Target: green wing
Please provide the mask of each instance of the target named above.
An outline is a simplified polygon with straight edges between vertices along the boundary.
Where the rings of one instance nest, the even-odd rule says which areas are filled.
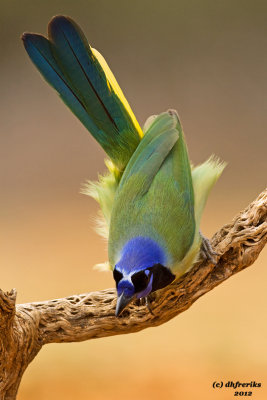
[[[169,267],[182,260],[192,243],[195,231],[194,208],[194,197],[192,184],[191,171],[181,127],[176,113],[172,111],[160,115],[156,118],[152,122],[126,168],[115,196],[111,217],[109,241],[109,253],[110,263],[112,268],[118,260],[120,252],[124,244],[131,238],[135,236],[147,236],[155,240],[163,246],[168,257]]]
[[[168,113],[163,113],[151,126],[148,133],[143,138],[134,154],[132,156],[122,176],[118,190],[118,191],[123,190],[125,185],[129,182],[130,178],[135,176],[139,176],[142,189],[137,192],[139,197],[145,194],[149,189],[154,178],[161,166],[163,162],[178,139],[178,132],[176,128],[176,120]]]
[[[63,16],[56,16],[50,22],[48,28],[48,39],[38,34],[25,33],[22,37],[25,48],[33,62],[46,80],[59,94],[65,103],[97,140],[119,169],[123,170],[137,146],[143,134],[139,125],[115,78],[101,54],[89,45],[86,38],[80,28],[71,18]]]

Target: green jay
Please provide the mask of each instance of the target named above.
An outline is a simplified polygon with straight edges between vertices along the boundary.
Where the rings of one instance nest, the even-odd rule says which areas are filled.
[[[148,298],[149,294],[165,287],[188,271],[198,259],[202,241],[200,230],[200,220],[209,192],[223,171],[225,164],[212,157],[198,167],[193,167],[190,163],[183,130],[176,111],[172,110],[149,117],[142,130],[136,119],[115,78],[101,54],[90,46],[80,27],[70,18],[65,16],[55,16],[48,25],[48,39],[38,34],[24,33],[22,39],[28,55],[45,79],[58,93],[61,98],[99,143],[109,157],[106,163],[108,171],[97,183],[89,182],[84,191],[99,203],[102,213],[98,229],[100,233],[108,239],[109,268],[112,269],[117,291],[116,317],[134,299]]]

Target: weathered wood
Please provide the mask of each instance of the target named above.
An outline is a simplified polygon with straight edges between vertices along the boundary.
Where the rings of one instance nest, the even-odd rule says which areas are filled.
[[[187,309],[200,297],[233,275],[254,263],[267,241],[267,189],[260,194],[256,200],[234,218],[232,222],[224,226],[213,236],[211,243],[217,255],[215,264],[208,258],[200,262],[191,270],[179,280],[154,295],[151,305],[154,316],[149,312],[146,306],[135,303],[131,304],[122,314],[119,318],[115,318],[115,309],[116,297],[114,289],[110,289],[53,300],[19,305],[15,308],[16,290],[6,293],[0,291],[0,398],[4,400],[14,400],[24,371],[44,344],[60,342],[75,342],[115,335],[136,332],[149,327],[157,326],[166,322]]]

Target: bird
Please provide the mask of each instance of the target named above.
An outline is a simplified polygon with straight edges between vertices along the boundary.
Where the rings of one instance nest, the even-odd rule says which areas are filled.
[[[214,156],[197,166],[191,164],[183,130],[178,114],[174,109],[149,117],[142,128],[139,124],[121,89],[103,56],[89,44],[79,25],[67,16],[59,15],[52,18],[48,25],[48,38],[36,33],[23,33],[22,38],[24,46],[31,60],[43,77],[56,91],[64,102],[102,147],[108,157],[106,161],[107,171],[97,182],[87,182],[83,191],[99,203],[101,212],[98,223],[98,232],[108,240],[108,268],[113,272],[117,293],[115,316],[119,317],[125,308],[136,299],[149,299],[151,294],[166,287],[189,271],[199,259],[203,243],[209,244],[200,231],[200,221],[209,193],[223,171],[226,164]]]

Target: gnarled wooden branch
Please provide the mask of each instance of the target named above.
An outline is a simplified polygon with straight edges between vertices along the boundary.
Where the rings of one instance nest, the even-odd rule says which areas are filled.
[[[15,289],[8,293],[0,292],[0,398],[4,400],[11,400],[15,399],[21,378],[25,370],[44,344],[59,342],[74,342],[114,335],[136,332],[146,328],[162,324],[189,308],[198,298],[234,274],[251,265],[257,258],[267,240],[267,189],[229,224],[224,226],[213,236],[211,243],[217,254],[216,265],[207,259],[199,263],[190,271],[179,280],[157,293],[152,301],[151,307],[154,315],[152,315],[144,305],[131,304],[118,319],[114,316],[116,299],[114,288],[86,294],[76,295],[61,299],[19,305],[15,307],[16,294]]]

